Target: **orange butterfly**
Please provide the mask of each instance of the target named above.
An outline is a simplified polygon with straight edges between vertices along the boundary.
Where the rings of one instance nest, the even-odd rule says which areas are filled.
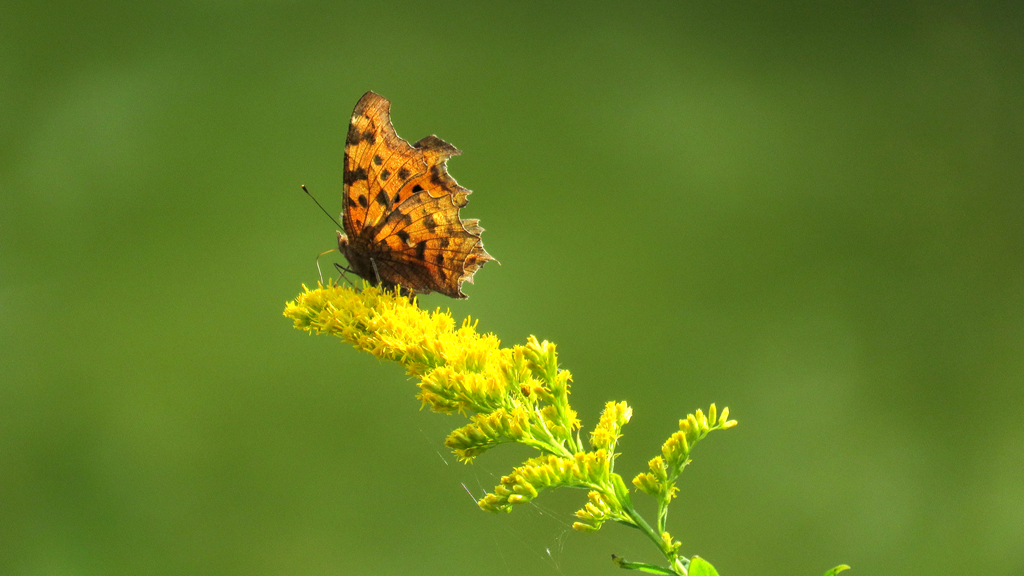
[[[466,298],[460,287],[465,280],[472,283],[475,272],[493,258],[483,248],[478,220],[460,218],[459,209],[467,204],[471,191],[460,186],[447,172],[446,160],[462,152],[433,134],[411,145],[397,135],[389,117],[390,101],[370,91],[363,95],[356,105],[352,116],[345,147],[344,192],[342,217],[344,232],[338,232],[338,248],[349,264],[348,271],[386,288],[400,287],[410,293],[439,292],[453,298]]]

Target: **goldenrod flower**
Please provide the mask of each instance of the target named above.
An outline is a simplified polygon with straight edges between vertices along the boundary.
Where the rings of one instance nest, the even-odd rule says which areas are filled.
[[[568,402],[571,374],[559,368],[555,344],[530,336],[525,344],[503,349],[494,334],[479,334],[469,318],[457,325],[448,311],[426,311],[398,292],[365,285],[361,291],[330,284],[311,290],[303,286],[303,293],[287,304],[284,314],[293,320],[296,328],[313,333],[333,335],[382,359],[398,362],[419,382],[418,400],[435,412],[464,414],[470,421],[449,434],[445,442],[465,463],[499,444],[514,442],[531,446],[541,452],[504,476],[496,488],[477,502],[484,511],[508,511],[537,497],[543,489],[565,486],[588,489],[588,502],[575,514],[579,520],[572,527],[585,532],[598,530],[609,518],[640,529],[656,544],[669,562],[671,573],[684,574],[687,561],[677,555],[679,545],[664,528],[668,504],[677,491],[675,481],[687,463],[693,445],[713,430],[733,427],[737,422],[728,419],[728,408],[719,416],[713,404],[706,415],[700,409],[679,422],[679,428],[662,446],[662,454],[650,460],[648,471],[633,478],[635,487],[659,500],[658,526],[650,527],[633,506],[625,481],[614,472],[615,452],[623,425],[633,417],[627,402],[607,402],[596,427],[589,434],[591,450],[586,452],[579,438],[580,422]],[[620,565],[642,567],[619,559]]]
[[[591,445],[596,449],[605,449],[614,452],[616,442],[620,436],[621,427],[632,417],[632,409],[624,402],[608,402],[595,429],[591,433]]]

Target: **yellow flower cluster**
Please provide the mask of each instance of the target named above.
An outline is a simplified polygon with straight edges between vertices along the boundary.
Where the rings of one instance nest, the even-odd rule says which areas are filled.
[[[621,428],[632,416],[632,409],[624,402],[607,402],[598,424],[591,433],[591,445],[596,449],[604,449],[610,452],[614,452]]]
[[[588,494],[588,503],[574,514],[582,521],[573,523],[573,529],[582,532],[594,532],[598,530],[604,522],[615,517],[621,521],[629,522],[627,518],[622,518],[622,514],[611,507],[599,491],[591,490]]]
[[[521,443],[537,449],[541,454],[513,469],[492,492],[477,502],[483,510],[510,511],[513,505],[529,502],[545,489],[566,486],[588,488],[588,502],[576,514],[575,529],[588,532],[597,530],[610,518],[640,529],[659,546],[675,573],[685,572],[685,561],[676,555],[679,545],[664,529],[668,503],[676,493],[675,480],[688,462],[691,447],[711,431],[735,426],[724,408],[720,417],[712,404],[707,417],[700,409],[679,422],[679,430],[662,445],[662,454],[649,461],[649,471],[635,476],[632,484],[659,501],[658,527],[652,528],[633,507],[625,482],[613,469],[622,426],[632,418],[632,409],[624,402],[608,402],[590,436],[591,451],[585,451],[579,438],[580,422],[568,402],[571,374],[559,368],[555,344],[530,336],[525,344],[503,349],[494,334],[479,334],[469,318],[457,326],[449,311],[426,311],[398,292],[365,285],[361,291],[335,285],[321,286],[312,290],[303,286],[303,293],[287,304],[284,315],[292,319],[296,328],[313,333],[333,335],[380,358],[399,362],[419,383],[418,400],[435,412],[464,414],[470,421],[449,434],[445,443],[466,463],[501,443]]]
[[[483,509],[491,511],[509,511],[511,505],[528,502],[537,496],[541,489],[563,486],[596,488],[603,490],[609,479],[609,455],[604,449],[593,452],[579,452],[569,459],[548,454],[529,459],[522,465],[515,468],[511,474],[504,476],[493,494],[489,494],[480,501],[480,505]]]
[[[671,435],[662,446],[662,455],[651,459],[648,464],[651,472],[638,474],[632,481],[637,488],[646,493],[664,500],[672,499],[678,491],[674,485],[675,481],[689,461],[689,455],[693,445],[713,430],[733,428],[738,422],[728,419],[729,411],[726,407],[718,417],[716,405],[711,403],[707,417],[700,409],[679,422],[679,430]]]
[[[303,285],[303,293],[294,301],[287,304],[284,315],[294,320],[295,327],[312,333],[334,335],[361,349],[384,359],[396,361],[405,366],[411,375],[418,376],[439,365],[454,364],[472,365],[479,362],[478,358],[497,349],[497,342],[482,341],[467,318],[460,330],[455,330],[455,322],[448,313],[422,311],[399,293],[368,286],[361,291],[335,285],[310,290]]]
[[[471,461],[474,457],[499,444],[502,440],[528,443],[531,438],[528,432],[530,425],[528,412],[522,407],[518,407],[510,412],[504,408],[499,408],[490,413],[472,415],[470,423],[450,433],[445,442],[463,461]]]

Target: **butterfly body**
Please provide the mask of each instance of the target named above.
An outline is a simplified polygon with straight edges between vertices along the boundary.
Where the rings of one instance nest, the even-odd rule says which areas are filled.
[[[466,298],[460,287],[465,280],[472,282],[475,271],[493,258],[484,249],[480,236],[483,230],[475,219],[462,220],[458,210],[467,204],[470,191],[460,186],[447,172],[446,162],[451,156],[461,154],[455,147],[435,136],[428,136],[412,145],[398,136],[390,121],[390,101],[372,92],[367,92],[355,106],[346,141],[342,222],[345,232],[338,232],[339,250],[348,261],[351,271],[369,281],[391,289],[397,286],[414,293],[440,292],[454,298]]]

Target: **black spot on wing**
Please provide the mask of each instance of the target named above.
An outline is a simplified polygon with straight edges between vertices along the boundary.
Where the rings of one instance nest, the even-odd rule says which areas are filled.
[[[379,155],[375,154],[373,157],[373,163],[378,166],[380,166],[383,162],[383,160]]]
[[[346,139],[346,144],[350,146],[358,144],[360,140],[360,134],[358,130],[354,124],[350,124],[348,132]]]
[[[426,247],[426,241],[420,241],[416,246],[416,259],[423,261],[424,259]]]
[[[437,227],[437,223],[434,219],[433,214],[428,214],[423,220],[424,225],[430,233],[434,233]]]
[[[367,198],[365,194],[361,194],[358,198],[358,203],[361,207],[365,208],[369,207],[368,206]]]
[[[443,266],[444,259],[442,254],[437,254],[436,261],[439,266],[437,272],[440,277],[443,281],[448,279],[448,273]]]
[[[439,167],[435,165],[431,168],[430,173],[430,182],[440,187],[444,188],[443,183],[440,174]]]
[[[390,201],[385,191],[382,188],[375,197],[375,201],[382,206],[389,209],[390,207]]]
[[[365,168],[359,167],[354,170],[345,170],[343,177],[343,182],[350,185],[357,181],[367,179],[367,174]]]
[[[385,169],[383,170],[382,170],[379,177],[382,182],[387,181],[392,173],[389,170]]]
[[[398,170],[398,178],[403,181],[407,180],[408,179],[410,174],[408,170],[404,167]]]
[[[410,236],[407,231],[401,230],[396,233],[397,237],[407,244],[409,243]]]
[[[413,186],[412,191],[414,193],[418,193],[424,191],[424,188],[418,184],[417,184]]]

